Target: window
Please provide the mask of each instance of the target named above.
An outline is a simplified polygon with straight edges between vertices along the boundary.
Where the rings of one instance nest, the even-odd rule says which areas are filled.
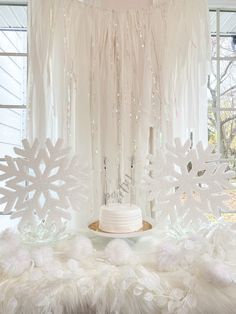
[[[212,47],[212,73],[208,79],[208,134],[209,142],[215,144],[218,150],[221,154],[222,161],[228,161],[231,168],[236,170],[236,10],[219,10],[210,11],[210,20]],[[235,200],[231,204],[232,209],[235,209],[236,199],[236,191],[235,193],[231,191],[230,193]],[[235,179],[232,183],[236,183]]]
[[[0,4],[0,162],[4,164],[4,156],[9,155],[14,156],[13,146],[21,147],[21,141],[25,136],[26,104],[26,92],[27,70],[27,5],[6,5]],[[0,205],[0,214],[4,206]]]
[[[27,5],[0,5],[0,161],[3,161],[5,155],[14,155],[13,147],[16,146],[20,147],[22,138],[25,138],[26,103],[26,92],[27,70]]]

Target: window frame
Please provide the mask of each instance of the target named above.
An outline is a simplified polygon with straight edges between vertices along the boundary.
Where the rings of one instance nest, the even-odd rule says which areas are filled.
[[[27,67],[26,74],[28,77],[28,50],[27,48],[27,52],[20,52],[16,53],[8,52],[0,52],[0,57],[26,57],[27,59]],[[0,109],[23,109],[27,110],[27,104],[20,105],[10,104],[1,104],[0,102]],[[18,2],[12,2],[0,1],[0,7],[3,6],[16,6],[27,7],[28,5],[26,1]],[[13,31],[24,31],[28,32],[27,27],[19,29],[20,28],[11,28],[10,30]],[[0,162],[3,162],[7,160],[4,158],[0,158]],[[9,29],[0,27],[0,31],[4,30],[8,30],[9,31]]]
[[[236,56],[222,57],[221,58],[220,51],[220,38],[222,37],[226,37],[226,35],[222,36],[221,33],[220,26],[220,13],[223,12],[231,12],[236,13],[236,8],[211,8],[210,7],[209,12],[215,12],[216,14],[216,33],[214,36],[211,32],[211,37],[216,37],[216,56],[211,56],[211,61],[215,61],[216,63],[216,83],[217,81],[216,90],[216,108],[212,109],[212,111],[216,113],[217,117],[216,125],[217,141],[217,151],[221,153],[220,146],[221,148],[221,142],[220,121],[220,116],[221,112],[228,112],[226,111],[235,112],[236,115],[236,107],[232,108],[222,108],[221,105],[220,84],[220,74],[221,76],[220,67],[221,61],[235,61],[236,63]],[[220,158],[220,162],[225,162],[225,161],[229,162],[231,161],[235,162],[236,160],[236,155],[235,158]]]
[[[236,113],[236,107],[232,108],[225,108],[221,107],[220,77],[221,75],[220,71],[220,67],[221,61],[235,61],[236,63],[236,56],[222,57],[221,58],[220,51],[220,39],[221,37],[225,37],[228,35],[226,34],[223,36],[220,29],[221,24],[220,15],[221,12],[231,12],[236,13],[236,7],[234,8],[211,7],[210,6],[209,11],[210,12],[215,12],[216,14],[216,32],[215,34],[211,33],[211,37],[216,37],[216,56],[211,56],[211,62],[215,61],[216,63],[216,78],[217,82],[216,89],[216,107],[214,110],[212,107],[212,111],[216,113],[217,117],[216,126],[217,142],[217,146],[216,144],[217,151],[221,153],[221,143],[220,120],[220,116],[221,112],[227,112],[227,111]],[[221,157],[219,161],[220,162],[228,162],[226,163],[232,162],[236,162],[236,155],[235,158],[229,158]],[[221,210],[220,213],[221,215],[225,213],[225,214],[230,213],[236,213],[236,210]]]

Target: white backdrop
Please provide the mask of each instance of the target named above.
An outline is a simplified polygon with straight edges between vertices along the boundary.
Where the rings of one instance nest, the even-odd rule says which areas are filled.
[[[105,2],[83,3],[77,0],[30,0],[29,5],[29,120],[28,129],[31,139],[37,137],[42,141],[47,137],[55,138],[63,137],[79,155],[83,165],[87,164],[91,185],[88,207],[96,209],[103,202],[104,182],[104,158],[107,158],[107,169],[108,193],[115,191],[126,174],[131,174],[131,158],[135,160],[134,177],[136,188],[132,201],[146,207],[146,200],[139,186],[143,173],[144,160],[149,148],[150,127],[154,128],[155,145],[160,146],[178,136],[186,140],[192,131],[194,142],[207,139],[207,108],[205,83],[210,59],[209,43],[208,10],[206,0],[159,0],[148,6],[136,8],[110,8],[104,6]]]

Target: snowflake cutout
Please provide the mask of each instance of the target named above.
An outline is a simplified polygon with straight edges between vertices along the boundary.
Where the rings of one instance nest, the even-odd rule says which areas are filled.
[[[42,224],[50,229],[53,225],[54,231],[63,230],[67,221],[71,218],[69,210],[70,208],[77,210],[85,199],[85,194],[87,186],[84,182],[85,176],[83,172],[80,168],[76,157],[69,158],[70,148],[63,148],[63,140],[58,139],[55,145],[47,138],[44,147],[40,147],[38,140],[35,140],[32,147],[26,139],[21,142],[24,149],[14,148],[15,153],[20,157],[14,159],[10,156],[6,156],[6,165],[0,163],[0,180],[5,182],[5,186],[0,189],[0,204],[4,204],[4,214],[11,213],[11,218],[21,218],[20,226],[24,226],[28,224],[37,226]]]
[[[229,198],[223,190],[233,188],[228,180],[236,175],[233,171],[227,171],[228,165],[225,163],[219,164],[219,159],[220,155],[214,152],[214,147],[210,145],[204,150],[202,142],[197,143],[196,148],[191,148],[191,142],[188,141],[182,145],[181,140],[177,138],[173,146],[167,144],[165,156],[162,152],[157,152],[156,156],[148,155],[148,164],[147,168],[148,174],[145,180],[148,186],[149,196],[150,200],[156,200],[157,210],[164,216],[168,215],[175,222],[177,218],[186,222],[190,222],[198,220],[207,220],[205,213],[212,213],[218,217],[220,210],[227,209],[226,202]]]

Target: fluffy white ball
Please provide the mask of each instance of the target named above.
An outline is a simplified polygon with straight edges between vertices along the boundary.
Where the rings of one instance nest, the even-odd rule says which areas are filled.
[[[123,265],[128,264],[131,262],[132,262],[133,257],[133,253],[130,247],[127,243],[126,241],[120,239],[117,239],[110,241],[106,247],[104,252],[105,254],[105,256],[112,264],[117,265]]]
[[[31,254],[36,266],[38,267],[42,267],[46,264],[52,263],[53,259],[53,249],[50,247],[45,247],[47,246],[39,248],[38,249],[34,249]]]
[[[90,257],[94,254],[94,250],[93,245],[90,239],[86,237],[82,236],[76,236],[72,241],[69,254],[70,256],[71,257],[78,260],[82,260],[82,259]]]
[[[176,244],[169,242],[165,242],[157,247],[156,254],[156,264],[159,271],[173,271],[177,269],[179,265],[181,253],[180,255],[180,249]]]
[[[20,249],[17,251],[11,256],[7,258],[3,259],[2,263],[1,261],[1,266],[3,270],[3,272],[11,276],[17,276],[21,275],[24,271],[30,268],[31,264],[31,259],[30,255],[28,251],[24,249]]]

